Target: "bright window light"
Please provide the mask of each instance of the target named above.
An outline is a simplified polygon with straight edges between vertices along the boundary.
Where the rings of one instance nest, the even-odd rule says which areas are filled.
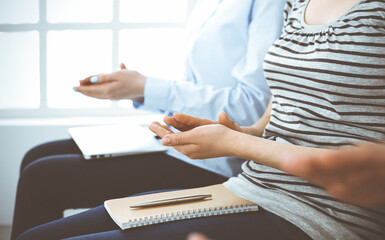
[[[0,108],[38,108],[40,103],[40,88],[39,59],[39,36],[37,31],[31,31],[33,32],[0,33],[0,61],[1,65],[0,70]]]
[[[88,23],[111,22],[113,14],[113,0],[97,0],[99,1],[91,0],[47,0],[47,18],[48,22],[53,23],[70,23],[77,22]]]
[[[0,0],[0,24],[10,24],[31,23],[37,23],[39,20],[39,0]]]
[[[65,108],[106,107],[111,105],[110,101],[93,99],[74,92],[71,87],[78,85],[80,80],[92,74],[105,73],[111,72],[112,52],[112,30],[76,31],[68,30],[66,31],[52,31],[48,32],[47,52],[47,62],[48,106],[52,108]]]
[[[182,78],[184,71],[184,63],[185,49],[184,45],[185,41],[185,31],[182,29],[150,29],[139,29],[123,30],[120,32],[119,61],[124,62],[129,69],[134,69],[148,76],[158,77],[173,80],[177,80]]]
[[[122,100],[115,103],[109,100],[100,100],[88,97],[73,91],[73,87],[78,85],[80,80],[91,75],[101,73],[109,73],[118,69],[119,63],[124,62],[129,69],[136,70],[147,76],[173,80],[183,79],[185,59],[185,24],[196,0],[34,0],[0,0],[0,117],[52,117],[73,116],[104,116],[138,114],[130,100]]]
[[[123,22],[185,22],[187,15],[187,1],[179,0],[120,0],[120,20]]]

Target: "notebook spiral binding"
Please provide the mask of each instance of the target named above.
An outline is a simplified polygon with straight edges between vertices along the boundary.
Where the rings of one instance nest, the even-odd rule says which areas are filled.
[[[148,218],[140,218],[131,220],[127,223],[123,224],[123,228],[131,228],[144,226],[154,224],[173,221],[187,219],[203,217],[222,215],[237,213],[241,213],[254,211],[258,211],[258,206],[256,205],[251,206],[248,204],[242,204],[240,205],[231,206],[225,207],[213,207],[200,209],[196,209],[185,211],[180,212],[180,211],[173,213],[173,212],[165,214],[158,215],[152,216]]]

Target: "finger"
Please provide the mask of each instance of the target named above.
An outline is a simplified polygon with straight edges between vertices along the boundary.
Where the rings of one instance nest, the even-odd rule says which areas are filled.
[[[338,182],[347,182],[352,172],[349,166],[345,166],[347,165],[338,163],[339,161],[347,163],[340,157],[338,152],[332,149],[331,151],[320,155],[311,160],[308,167],[312,169],[309,172],[307,178],[320,185],[326,188]]]
[[[178,113],[174,113],[173,118],[180,123],[190,127],[193,128],[204,125],[213,124],[219,123],[216,121],[214,121],[191,116],[189,115]]]
[[[171,132],[174,132],[166,125],[162,125],[162,127]]]
[[[355,159],[360,159],[366,156],[361,156],[359,152],[354,152],[349,149],[344,150],[338,150],[329,152],[319,157],[316,161],[318,162],[319,170],[326,172],[330,175],[340,176],[344,175],[361,168],[362,166],[359,161],[358,164],[355,161]]]
[[[83,80],[80,81],[80,85],[85,85],[100,84],[108,82],[114,81],[113,77],[113,73],[109,74],[101,74],[93,75],[88,77]]]
[[[158,122],[155,122],[151,123],[148,127],[149,129],[160,137],[162,138],[167,135],[174,133],[170,130],[165,128]]]
[[[319,159],[319,170],[324,173],[325,177],[324,182],[341,182],[351,187],[357,184],[357,186],[370,178],[373,174],[376,167],[368,163],[367,157],[369,156],[370,152],[367,152],[366,149],[361,149],[357,147],[351,147],[353,148],[344,149],[336,151],[331,152],[323,157]],[[366,189],[368,189],[371,184],[366,184]]]
[[[90,82],[90,78],[93,76],[90,76],[84,79],[79,81],[79,85],[82,86],[86,85],[90,85],[93,83]]]
[[[208,240],[210,239],[205,236],[201,234],[197,233],[194,233],[190,234],[187,238],[187,240]]]
[[[194,144],[195,140],[191,135],[189,131],[185,132],[181,132],[167,135],[162,138],[162,144],[168,146],[176,146],[185,145]]]
[[[90,85],[88,86],[80,86],[72,88],[74,89],[74,90],[83,94],[87,96],[102,99],[109,99],[109,96],[105,93],[108,92],[108,87],[107,87],[103,85]]]
[[[126,70],[127,69],[124,63],[122,63],[121,62],[120,67],[122,70]]]
[[[169,125],[172,126],[177,129],[181,131],[187,131],[192,129],[192,127],[186,126],[186,125],[179,122],[174,118],[173,117],[165,116],[163,119],[164,122]]]
[[[236,124],[233,120],[228,117],[228,116],[225,112],[221,112],[218,118],[219,119],[219,123],[227,127],[237,131],[241,131],[241,130],[240,126]]]

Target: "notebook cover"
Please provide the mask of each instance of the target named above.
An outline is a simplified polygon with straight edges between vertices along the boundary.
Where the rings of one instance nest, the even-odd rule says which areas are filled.
[[[115,199],[105,201],[104,205],[107,211],[120,228],[124,229],[154,224],[191,218],[204,217],[215,215],[231,214],[241,212],[258,211],[258,206],[254,203],[244,199],[236,195],[230,191],[221,184],[210,186],[184,190],[165,192],[125,198]],[[187,196],[197,194],[212,194],[212,198],[206,199],[201,201],[197,201],[159,206],[134,209],[130,208],[130,205],[143,202],[169,198]]]

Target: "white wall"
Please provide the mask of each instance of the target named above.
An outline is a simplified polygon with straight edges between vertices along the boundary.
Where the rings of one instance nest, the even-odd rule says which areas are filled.
[[[161,115],[144,115],[146,116],[119,118],[110,118],[88,119],[84,118],[78,119],[36,119],[20,120],[16,119],[0,120],[0,208],[0,225],[11,225],[13,216],[14,204],[16,193],[17,183],[19,175],[19,168],[24,154],[32,147],[47,141],[63,138],[68,138],[67,128],[71,126],[75,126],[95,124],[110,124],[127,122],[140,123],[149,123],[154,120],[161,120]]]
[[[66,133],[66,126],[10,126],[4,125],[0,127],[0,144],[1,148],[0,155],[0,192],[1,196],[0,207],[0,225],[11,225],[13,213],[16,190],[20,164],[23,156],[26,151],[32,147],[40,143],[51,140],[65,137],[69,137]]]

